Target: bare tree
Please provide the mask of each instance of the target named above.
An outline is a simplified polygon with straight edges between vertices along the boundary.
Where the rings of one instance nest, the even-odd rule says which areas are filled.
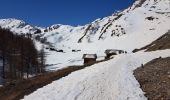
[[[39,53],[39,57],[40,61],[39,60],[40,64],[39,67],[40,65],[40,71],[41,73],[45,71],[45,56],[44,45],[43,45]]]
[[[23,78],[25,73],[26,74],[28,79],[29,75],[34,74],[38,72],[43,72],[45,67],[45,55],[44,48],[43,46],[39,53],[35,47],[35,45],[31,38],[30,33],[28,37],[28,35],[18,35],[14,34],[8,30],[6,30],[0,29],[0,57],[2,61],[3,65],[2,66],[2,76],[3,78],[18,79]],[[7,72],[4,71],[6,70]],[[7,73],[9,74],[6,74]]]

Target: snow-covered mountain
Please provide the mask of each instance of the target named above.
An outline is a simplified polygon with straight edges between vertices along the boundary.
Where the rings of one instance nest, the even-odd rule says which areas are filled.
[[[37,27],[32,26],[25,22],[21,20],[14,19],[10,18],[11,19],[0,19],[0,27],[2,28],[9,29],[14,32],[17,33],[24,33],[22,34],[31,33],[32,34],[41,33],[41,30],[43,30],[43,28]]]
[[[151,42],[169,30],[169,25],[170,15],[169,17],[170,6],[169,1],[165,0],[159,0],[161,1],[155,0],[146,1],[140,2],[141,1],[136,1],[133,6],[121,12],[117,13],[115,13],[111,16],[106,17],[102,19],[98,19],[91,23],[84,26],[77,27],[65,26],[58,26],[57,29],[51,28],[55,30],[45,33],[44,37],[47,37],[47,40],[52,43],[56,44],[56,48],[60,48],[64,49],[71,48],[76,48],[80,49],[84,47],[85,47],[87,43],[88,45],[87,49],[92,47],[94,48],[95,47],[101,49],[104,45],[108,48],[126,49],[126,50],[130,51],[136,47],[140,47],[146,45],[146,44]],[[112,42],[112,45],[108,44]],[[145,43],[144,41],[145,38]],[[74,42],[74,47],[73,45]],[[132,45],[127,45],[130,44]]]
[[[104,50],[109,49],[117,49],[124,50],[128,52],[127,54],[123,54],[115,55],[114,58],[107,61],[101,62],[85,68],[74,72],[41,88],[29,95],[24,97],[24,100],[30,100],[34,99],[39,100],[103,100],[147,100],[146,96],[138,82],[134,76],[133,71],[137,68],[143,66],[147,63],[151,61],[156,58],[160,59],[166,57],[170,57],[170,15],[170,0],[136,0],[132,6],[122,11],[113,13],[112,15],[104,18],[98,19],[86,25],[74,27],[69,25],[65,25],[57,24],[44,28],[32,26],[23,21],[15,19],[0,19],[0,27],[8,29],[16,33],[21,33],[25,34],[30,33],[32,34],[36,45],[38,49],[44,44],[46,49],[45,50],[47,53],[46,63],[48,64],[47,70],[56,70],[73,65],[80,65],[84,63],[82,58],[83,54],[97,54],[97,60],[103,60],[105,56]],[[160,75],[156,73],[154,76],[161,76],[160,78],[168,79],[169,76]],[[163,85],[164,81],[160,80],[162,83],[158,85]],[[135,48],[137,52],[133,53],[132,52]],[[169,96],[169,91],[167,91],[167,95]],[[146,83],[151,81],[146,80]],[[165,88],[158,88],[159,90]],[[155,85],[153,88],[156,89]],[[169,71],[167,74],[169,75]]]
[[[123,11],[113,13],[112,15],[104,18],[98,19],[86,25],[82,26],[73,27],[73,26],[57,24],[46,28],[42,28],[34,27],[22,21],[14,19],[4,19],[0,20],[0,25],[2,28],[6,28],[18,33],[30,33],[34,34],[38,29],[42,31],[35,35],[39,35],[40,38],[46,40],[46,43],[51,44],[45,46],[49,46],[57,50],[62,50],[65,52],[60,53],[53,51],[48,51],[49,55],[47,58],[47,64],[56,64],[55,67],[64,66],[75,64],[82,64],[82,55],[86,53],[96,53],[101,59],[105,55],[103,50],[110,49],[118,49],[125,50],[130,52],[136,48],[140,48],[152,42],[167,32],[170,28],[170,0],[137,0],[132,6],[128,8]],[[81,52],[72,52],[72,50],[78,50]],[[36,44],[41,44],[40,42]]]

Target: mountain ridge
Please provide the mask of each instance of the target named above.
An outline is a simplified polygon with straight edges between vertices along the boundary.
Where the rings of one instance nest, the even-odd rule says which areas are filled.
[[[82,55],[87,53],[91,53],[93,54],[98,53],[99,57],[103,57],[105,55],[104,52],[107,49],[115,49],[124,50],[130,52],[137,48],[141,48],[151,43],[167,32],[170,28],[169,24],[170,20],[170,1],[164,0],[136,0],[133,5],[126,9],[120,12],[113,13],[112,15],[96,20],[90,23],[83,26],[79,26],[75,27],[68,25],[55,24],[46,28],[39,28],[25,25],[21,28],[17,28],[19,25],[15,27],[10,26],[10,24],[2,24],[2,22],[0,19],[0,26],[3,28],[7,28],[13,31],[24,33],[31,32],[35,39],[37,36],[39,41],[35,41],[39,46],[45,43],[45,48],[50,48],[57,51],[61,50],[65,53],[60,53],[54,54],[48,49],[47,52],[50,52],[49,58],[47,58],[47,62],[51,64],[60,64],[56,66],[64,66],[61,64],[67,63],[66,65],[74,64],[78,61],[82,62]],[[71,50],[75,50],[82,51],[75,54]],[[61,59],[53,57],[55,56],[63,56]],[[38,33],[34,31],[36,28],[40,30]],[[40,40],[43,43],[39,43]],[[135,7],[139,4],[140,6]],[[54,63],[54,58],[56,63]]]

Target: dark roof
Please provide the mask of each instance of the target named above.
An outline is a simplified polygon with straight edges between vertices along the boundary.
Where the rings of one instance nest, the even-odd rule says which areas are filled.
[[[122,50],[112,49],[109,49],[105,50],[105,52],[106,54],[117,53],[120,51],[124,51]]]
[[[97,58],[97,54],[84,54],[83,56],[83,60],[85,58],[95,58],[96,59]]]

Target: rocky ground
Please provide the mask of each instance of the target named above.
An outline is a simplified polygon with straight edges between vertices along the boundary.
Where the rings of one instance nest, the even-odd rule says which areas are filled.
[[[166,58],[161,58],[161,57],[154,60],[153,60],[139,68],[134,71],[134,74],[136,78],[139,82],[143,91],[147,94],[144,95],[150,100],[170,100],[170,57]]]

